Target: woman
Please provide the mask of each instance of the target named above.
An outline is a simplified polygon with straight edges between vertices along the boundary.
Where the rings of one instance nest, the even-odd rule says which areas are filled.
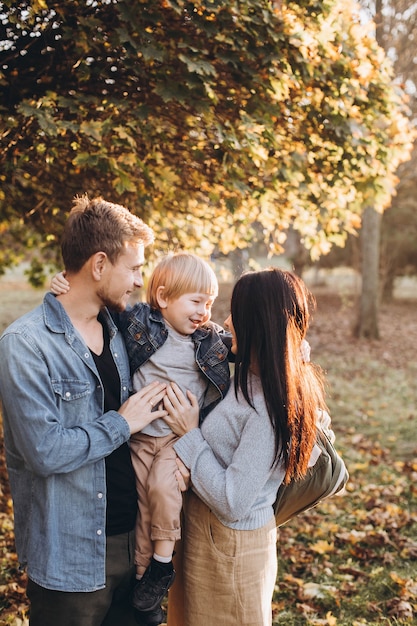
[[[192,488],[185,511],[184,551],[184,626],[219,626],[269,626],[272,622],[271,603],[277,572],[275,520],[272,507],[280,483],[305,475],[314,448],[318,408],[325,409],[322,379],[319,371],[311,363],[303,361],[300,347],[308,329],[309,315],[308,302],[314,302],[302,280],[290,272],[273,268],[243,275],[233,288],[231,314],[224,323],[233,336],[232,351],[235,356],[234,384],[224,399],[207,417],[200,429],[194,399],[190,403],[174,384],[168,391],[164,403],[170,415],[169,424],[182,438],[174,445],[181,462],[180,468],[184,477],[190,471]],[[173,422],[183,416],[181,430]]]

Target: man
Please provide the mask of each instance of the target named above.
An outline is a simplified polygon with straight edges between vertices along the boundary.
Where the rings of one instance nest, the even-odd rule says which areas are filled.
[[[153,233],[148,226],[122,206],[84,196],[76,199],[63,233],[62,254],[71,290],[59,297],[46,293],[43,304],[14,322],[0,338],[0,392],[2,401],[6,456],[14,505],[16,545],[20,563],[27,568],[28,578],[27,594],[31,602],[30,626],[128,626],[135,624],[128,597],[133,575],[133,531],[136,514],[135,481],[127,442],[131,434],[136,433],[156,418],[166,416],[165,410],[151,411],[165,395],[165,385],[153,383],[129,398],[129,367],[124,343],[107,309],[123,311],[134,288],[143,287],[141,270],[146,246],[153,242]]]

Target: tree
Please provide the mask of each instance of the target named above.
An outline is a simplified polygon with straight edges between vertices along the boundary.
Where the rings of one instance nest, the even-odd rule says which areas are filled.
[[[413,274],[417,275],[417,193],[415,175],[415,170],[417,158],[417,152],[413,149],[412,160],[415,169],[411,172],[409,167],[403,167],[399,173],[400,181],[397,194],[394,198],[391,207],[382,215],[381,234],[381,247],[380,268],[382,300],[386,302],[392,300],[396,277]]]
[[[253,224],[261,224],[270,250],[280,250],[289,226],[299,232],[313,259],[340,243],[359,226],[363,206],[385,207],[392,193],[397,165],[408,157],[410,145],[401,92],[392,87],[390,65],[371,34],[361,25],[356,6],[347,0],[269,2],[265,0],[187,2],[183,0],[119,1],[77,0],[70,2],[4,2],[0,56],[0,178],[0,228],[9,234],[14,229],[17,244],[27,232],[43,253],[56,250],[59,235],[73,196],[78,193],[101,194],[126,204],[156,229],[159,249],[186,247],[208,255],[216,244],[224,253],[251,240]]]
[[[417,271],[417,190],[415,174],[417,163],[417,151],[414,146],[410,160],[400,166],[398,173],[399,181],[396,194],[388,211],[383,214],[381,228],[381,257],[380,270],[382,299],[387,300],[392,298],[395,278],[399,275]],[[410,0],[391,2],[385,0],[381,10],[380,27],[382,44],[393,60],[394,71],[398,81],[403,84],[408,95],[412,119],[414,124],[417,116],[417,68],[413,43],[417,35],[417,3]]]
[[[354,329],[354,334],[358,337],[363,337],[371,339],[379,339],[378,315],[379,301],[379,269],[380,247],[381,213],[381,209],[386,207],[375,207],[371,205],[366,206],[363,213],[361,230],[362,252],[362,284],[357,319]],[[376,18],[380,14],[381,8],[381,0],[376,0],[375,6]],[[380,26],[378,22],[375,31],[377,43],[380,43],[381,39]]]
[[[392,210],[389,219],[384,221],[379,208],[370,206],[364,211],[361,236],[362,246],[362,287],[357,321],[354,329],[357,336],[372,338],[379,338],[378,319],[378,304],[381,296],[389,297],[392,293],[394,282],[396,262],[404,258],[404,238],[401,237],[400,248],[396,245],[396,227],[384,232],[384,261],[381,267],[380,242],[382,224],[393,225]],[[404,0],[395,3],[389,0],[377,0],[369,2],[363,0],[363,4],[375,20],[375,33],[378,43],[393,58],[395,75],[411,88],[410,117],[416,114],[415,82],[417,67],[414,61],[413,45],[409,45],[417,31],[417,3]],[[414,170],[416,155],[411,162],[402,166],[399,171],[398,201],[394,203],[394,207],[404,205],[404,191],[410,187],[404,183],[409,177],[407,170],[411,164]],[[381,270],[383,278],[382,287],[378,284]],[[389,242],[394,245],[394,253]],[[415,247],[415,240],[411,246]]]

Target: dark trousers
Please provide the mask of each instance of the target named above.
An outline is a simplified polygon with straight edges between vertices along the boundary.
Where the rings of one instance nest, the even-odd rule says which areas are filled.
[[[29,579],[27,587],[27,594],[30,601],[30,626],[136,626],[129,600],[130,593],[135,576],[134,559],[134,530],[132,532],[107,538],[106,571],[106,588],[93,592],[66,592],[50,590],[40,586]],[[70,571],[67,576],[72,576]]]

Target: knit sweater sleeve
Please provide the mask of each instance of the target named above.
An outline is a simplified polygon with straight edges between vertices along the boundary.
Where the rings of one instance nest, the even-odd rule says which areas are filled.
[[[216,415],[209,414],[207,427],[190,431],[175,444],[175,449],[178,455],[191,472],[192,488],[224,524],[241,528],[246,528],[244,520],[251,524],[257,519],[256,525],[264,523],[272,516],[272,506],[278,486],[283,481],[284,473],[282,466],[273,466],[275,456],[273,431],[268,416],[248,407],[243,410],[240,406],[240,415],[235,417],[228,406],[228,411],[219,415],[214,427],[209,424],[216,419]],[[216,453],[216,440],[222,449]],[[227,399],[220,404],[226,409]],[[207,428],[207,438],[204,437]]]

